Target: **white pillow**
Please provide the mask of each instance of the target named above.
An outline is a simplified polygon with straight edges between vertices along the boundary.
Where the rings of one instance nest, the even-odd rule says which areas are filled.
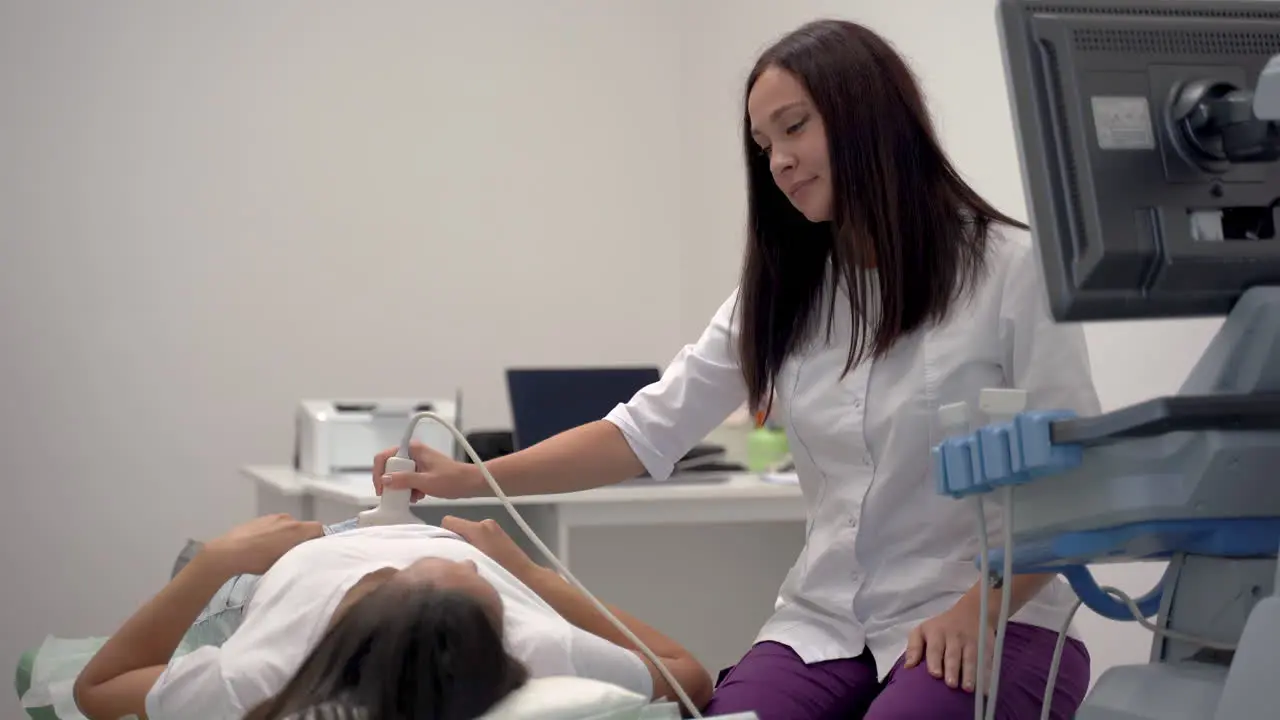
[[[552,676],[532,679],[485,714],[481,720],[638,720],[649,703],[649,698],[615,685],[596,680],[567,676]]]

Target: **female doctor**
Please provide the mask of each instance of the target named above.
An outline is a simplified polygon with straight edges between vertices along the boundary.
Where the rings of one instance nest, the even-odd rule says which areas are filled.
[[[993,208],[960,178],[938,143],[921,94],[905,62],[877,35],[851,22],[823,21],[802,26],[765,51],[748,78],[744,126],[749,189],[748,243],[740,284],[696,342],[680,351],[659,381],[598,420],[488,464],[507,494],[565,493],[616,483],[645,471],[656,478],[669,476],[675,462],[744,402],[780,418],[787,430],[808,511],[806,544],[778,593],[775,612],[740,662],[722,674],[707,714],[754,710],[762,720],[969,718],[973,712],[980,621],[977,524],[972,505],[937,494],[930,478],[930,448],[941,439],[937,409],[962,400],[975,407],[982,388],[1023,388],[1031,408],[1067,408],[1086,415],[1098,411],[1082,329],[1052,321],[1026,227]],[[1004,645],[997,718],[1038,718],[1054,645],[1074,597],[1060,578],[1018,575],[1009,585],[1012,616]],[[415,472],[382,477],[388,450],[375,463],[374,483],[447,499],[489,493],[478,469],[417,446]],[[1072,636],[1066,644],[1052,702],[1052,718],[1071,718],[1086,692],[1090,671],[1086,648]],[[992,630],[1001,603],[998,589],[990,594]],[[994,536],[1001,520],[993,507],[987,522]]]

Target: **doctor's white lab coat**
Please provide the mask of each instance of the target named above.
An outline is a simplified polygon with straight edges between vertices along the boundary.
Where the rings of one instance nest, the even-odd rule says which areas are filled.
[[[775,612],[756,638],[788,644],[806,663],[853,657],[870,648],[882,681],[904,650],[912,627],[948,609],[980,579],[974,560],[980,550],[972,504],[937,494],[931,475],[930,448],[944,438],[936,413],[942,405],[964,401],[976,409],[980,390],[991,387],[1018,388],[1028,392],[1028,409],[1069,409],[1085,416],[1099,412],[1083,330],[1076,324],[1057,324],[1051,317],[1037,257],[1027,232],[996,226],[986,272],[965,301],[955,306],[946,322],[901,339],[884,358],[865,362],[841,379],[852,331],[846,299],[837,298],[832,337],[820,331],[784,364],[777,383],[774,411],[786,428],[808,514],[806,544],[779,591]],[[669,477],[675,462],[745,401],[747,393],[738,368],[734,322],[735,293],[721,307],[697,342],[681,350],[660,380],[608,413],[653,478]],[[1076,596],[1058,577],[1010,619],[1059,631]],[[988,531],[996,539],[1002,526],[998,503],[988,502]]]

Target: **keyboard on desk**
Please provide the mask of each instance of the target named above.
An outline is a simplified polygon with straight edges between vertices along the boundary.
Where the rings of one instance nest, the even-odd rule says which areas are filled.
[[[733,472],[741,472],[740,467],[735,465],[728,469],[700,469],[695,472],[679,472],[672,474],[667,480],[657,480],[646,474],[621,482],[619,486],[712,484],[728,482]]]

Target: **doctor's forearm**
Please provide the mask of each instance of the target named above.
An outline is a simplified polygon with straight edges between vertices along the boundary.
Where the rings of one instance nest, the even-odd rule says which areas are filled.
[[[619,429],[611,423],[602,420],[571,429],[526,449],[485,463],[504,492],[510,495],[555,494],[579,491],[618,483],[640,474],[644,469]]]
[[[990,589],[988,596],[988,619],[994,628],[999,619],[1003,592],[1011,590],[1009,609],[1010,616],[1016,613],[1054,578],[1054,574],[1026,574],[1013,576],[1012,580],[1000,589]],[[971,605],[975,612],[979,610],[982,584],[980,581],[963,596],[962,601]]]

